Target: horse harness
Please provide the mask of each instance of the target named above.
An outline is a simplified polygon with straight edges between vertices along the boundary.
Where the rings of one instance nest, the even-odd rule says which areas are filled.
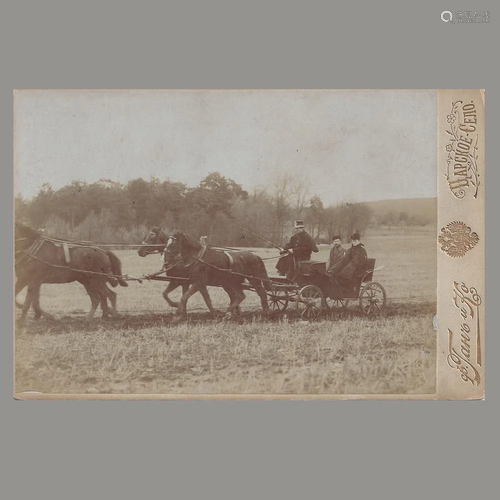
[[[234,259],[232,255],[227,251],[223,251],[224,254],[228,257],[229,261],[229,271],[232,271],[233,269]]]
[[[66,265],[65,267],[71,269],[71,256],[70,249],[83,246],[83,245],[62,240],[58,240],[42,236],[34,241],[26,250],[19,250],[23,253],[15,262],[16,267],[24,263],[30,259],[34,259],[53,267],[62,267],[52,263],[46,262],[38,257],[39,252],[46,242],[50,243],[56,247],[59,247],[63,249],[64,257]],[[106,251],[98,247],[90,246],[89,248],[100,251],[107,256],[108,255]]]
[[[209,246],[203,242],[200,249],[197,254],[198,255],[193,256],[189,256],[187,260],[182,259],[185,263],[184,262],[185,267],[191,266],[197,262],[208,265],[212,267],[211,265],[203,260],[206,251]],[[216,248],[214,247],[210,247],[213,251],[224,253],[228,257],[229,261],[229,269],[224,271],[232,271],[234,263],[234,259],[230,252],[223,249]]]
[[[36,255],[40,250],[44,243],[44,239],[38,238],[29,246],[25,249],[15,251],[15,255],[21,254],[16,258],[15,263],[15,267],[17,267]],[[22,238],[23,241],[29,238]],[[19,239],[15,241],[20,241]]]

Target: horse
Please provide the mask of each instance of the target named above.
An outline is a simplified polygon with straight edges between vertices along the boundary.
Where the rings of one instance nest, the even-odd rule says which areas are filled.
[[[269,278],[262,259],[256,255],[247,251],[218,249],[202,244],[186,233],[178,231],[169,238],[165,251],[165,259],[167,263],[182,262],[187,270],[191,285],[181,298],[176,314],[177,317],[185,317],[189,297],[206,286],[221,286],[225,288],[229,287],[234,291],[234,295],[231,299],[231,303],[227,312],[233,315],[245,297],[242,284],[246,279],[259,295],[264,315],[268,315],[269,311],[266,290],[274,290]]]
[[[178,309],[180,304],[170,299],[169,294],[180,286],[182,287],[182,295],[186,294],[190,286],[188,270],[181,261],[170,264],[165,262],[163,253],[169,239],[168,235],[158,228],[153,228],[143,239],[142,246],[138,251],[138,255],[142,257],[156,253],[162,254],[161,258],[162,266],[167,265],[166,276],[171,278],[162,296],[171,307]],[[209,294],[207,288],[202,286],[199,290],[212,316],[216,317],[217,313],[214,308]],[[234,290],[229,287],[223,287],[230,299],[230,304],[235,300],[236,296]],[[176,281],[175,278],[181,278]],[[239,309],[235,312],[238,313]]]
[[[118,284],[125,287],[129,285],[121,277],[121,262],[113,252],[92,246],[44,237],[40,232],[20,224],[16,224],[15,229],[16,256],[15,265],[16,280],[15,291],[15,298],[27,285],[28,291],[22,310],[21,322],[23,322],[32,303],[35,310],[35,319],[42,315],[52,319],[55,318],[41,310],[39,303],[40,286],[44,283],[67,283],[78,281],[84,286],[91,300],[91,308],[85,320],[92,320],[99,303],[103,311],[103,317],[116,314],[116,293],[107,287],[108,282],[115,288]],[[108,297],[111,303],[111,308],[107,304]]]

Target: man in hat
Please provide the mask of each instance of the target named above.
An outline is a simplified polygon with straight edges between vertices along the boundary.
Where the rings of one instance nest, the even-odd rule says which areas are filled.
[[[312,252],[318,252],[318,249],[312,237],[306,232],[303,220],[296,220],[294,223],[294,234],[281,252],[283,256],[278,262],[276,266],[280,274],[289,277],[293,276],[295,273],[295,263],[298,261],[310,260]]]
[[[348,288],[353,286],[352,280],[360,276],[364,270],[367,257],[367,253],[363,245],[360,241],[360,233],[357,231],[351,235],[352,246],[347,250],[342,262],[337,270],[333,275],[344,288]]]
[[[346,250],[342,247],[340,235],[334,235],[332,238],[332,249],[331,247],[329,258],[326,264],[326,271],[328,274],[335,275],[337,271],[340,267],[345,256]]]

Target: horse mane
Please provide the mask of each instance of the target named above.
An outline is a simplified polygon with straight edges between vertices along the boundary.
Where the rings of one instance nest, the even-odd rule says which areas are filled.
[[[158,243],[165,243],[168,241],[169,237],[163,230],[160,230],[158,237]]]
[[[197,250],[201,249],[201,246],[200,242],[188,234],[180,231],[174,233],[174,237],[179,240],[185,245],[192,248]]]

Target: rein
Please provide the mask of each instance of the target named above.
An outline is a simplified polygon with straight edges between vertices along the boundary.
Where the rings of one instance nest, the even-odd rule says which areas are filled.
[[[194,258],[200,261],[199,262],[216,270],[220,272],[223,272],[228,273],[234,276],[238,276],[246,279],[249,280],[251,279],[260,281],[261,285],[265,282],[271,283],[272,285],[273,281],[271,279],[267,278],[261,278],[254,276],[246,275],[241,273],[235,272],[230,269],[223,269],[216,266],[205,261],[201,260],[200,260],[196,257]]]
[[[82,274],[92,276],[92,275],[103,276],[110,278],[121,278],[127,281],[137,281],[142,283],[143,278],[139,278],[127,275],[128,274],[122,275],[118,275],[85,270],[77,269],[66,266],[54,264],[43,260],[35,255],[30,255],[30,259],[31,258],[40,262],[48,266],[55,268],[63,269]]]
[[[182,258],[179,262],[183,262],[186,267],[190,267],[196,262],[223,273],[228,273],[234,276],[238,276],[248,280],[252,279],[260,281],[261,285],[265,282],[272,283],[272,280],[268,278],[260,278],[232,271],[234,260],[229,251],[226,251],[219,247],[212,247],[202,244],[201,247],[196,256],[190,256],[194,252],[188,252],[188,255],[182,256],[182,240],[180,240],[180,246],[179,253]],[[207,248],[209,248],[214,251],[224,253],[228,257],[230,265],[229,264],[229,269],[223,269],[218,267],[203,260],[203,257]],[[244,252],[244,250],[236,250],[239,252]],[[189,256],[189,260],[185,259]]]

